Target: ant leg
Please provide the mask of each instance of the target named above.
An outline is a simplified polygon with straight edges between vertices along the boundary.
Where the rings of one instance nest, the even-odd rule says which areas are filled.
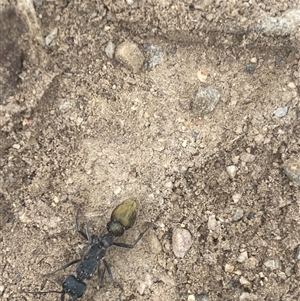
[[[111,270],[109,265],[105,259],[102,259],[103,262],[105,267],[102,271],[100,268],[100,267],[99,265],[98,271],[98,275],[100,286],[102,286],[105,273],[107,270],[109,278],[114,282],[114,281]]]
[[[89,240],[87,234],[83,232],[80,228],[80,224],[76,216],[76,231],[80,234],[87,240]]]
[[[92,239],[89,229],[88,224],[86,224],[86,236],[89,243],[90,244],[92,244]]]
[[[84,233],[80,228],[80,224],[77,218],[76,219],[76,231],[82,235],[89,243],[90,244],[94,243],[93,242],[93,239],[91,234],[90,233],[89,228],[87,223],[86,226],[86,232]]]
[[[99,266],[98,271],[98,278],[100,285],[101,288],[103,285],[103,281],[105,272],[105,268],[104,270],[99,269],[101,268]]]
[[[65,293],[64,290],[61,294],[61,301],[65,301]]]
[[[110,267],[108,263],[104,258],[103,261],[103,262],[106,269],[108,273],[108,275],[112,282],[113,281],[114,283],[114,280]]]
[[[55,273],[59,271],[63,270],[74,264],[79,262],[80,260],[81,262],[81,259],[78,259],[74,260],[66,264],[60,268],[53,272]]]
[[[113,242],[113,244],[111,244],[119,247],[132,249],[141,239],[144,236],[145,232],[149,229],[147,228],[146,230],[139,234],[138,238],[132,243],[134,244],[128,244],[117,242]]]

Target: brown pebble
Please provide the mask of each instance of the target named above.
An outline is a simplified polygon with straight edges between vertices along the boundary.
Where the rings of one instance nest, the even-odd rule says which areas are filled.
[[[123,42],[122,44],[118,45],[118,46],[115,52],[115,56],[116,60],[124,64],[127,68],[135,73],[137,73],[140,69],[144,63],[144,57],[142,53],[136,44],[132,42]]]
[[[284,170],[289,179],[291,180],[293,185],[296,186],[300,186],[300,159],[296,158],[290,158],[284,165]]]

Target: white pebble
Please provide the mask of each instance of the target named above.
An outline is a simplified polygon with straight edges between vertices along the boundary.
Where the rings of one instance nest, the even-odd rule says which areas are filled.
[[[274,270],[280,268],[280,264],[279,260],[266,260],[268,261],[264,262],[264,265],[272,270]]]
[[[296,89],[296,86],[294,82],[289,82],[287,86],[291,89]]]
[[[113,59],[116,46],[115,45],[115,44],[110,41],[107,44],[106,48],[105,46],[105,52],[107,56],[111,59]]]
[[[237,168],[235,165],[229,165],[231,166],[227,166],[226,169],[227,172],[230,177],[231,178],[233,179],[234,178],[236,174]]]
[[[189,295],[187,300],[190,301],[195,301],[196,299],[195,300],[195,295]]]
[[[121,186],[120,188],[119,186],[115,188],[114,193],[116,195],[117,195],[122,191]]]
[[[166,187],[164,188],[172,189],[173,188],[173,184],[170,180],[169,182],[166,182],[164,186]]]
[[[15,149],[20,149],[20,145],[18,144],[14,144],[11,146]]]
[[[244,286],[249,286],[250,284],[250,283],[245,277],[241,276],[240,279],[240,283]]]
[[[232,197],[232,198],[235,204],[236,203],[240,201],[238,200],[240,200],[242,195],[238,193],[235,193]]]
[[[237,260],[237,261],[241,263],[245,261],[248,257],[248,255],[247,251],[243,251],[245,252],[241,252],[238,257]]]
[[[224,266],[225,272],[230,273],[232,273],[234,270],[234,266],[230,264],[225,264],[225,268]]]
[[[185,229],[181,228],[175,228],[173,231],[172,239],[173,251],[176,257],[181,258],[183,258],[187,252],[190,248],[192,244],[192,237],[189,231]]]
[[[212,231],[215,231],[216,229],[217,223],[217,219],[216,221],[215,215],[211,215],[210,217],[209,215],[208,222],[208,229]]]
[[[246,292],[244,292],[240,295],[239,300],[239,301],[243,301],[243,300],[247,301],[251,301],[258,300],[258,297],[254,294]]]

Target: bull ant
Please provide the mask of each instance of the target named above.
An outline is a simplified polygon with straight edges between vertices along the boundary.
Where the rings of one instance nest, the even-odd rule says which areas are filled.
[[[106,251],[109,247],[114,246],[131,249],[138,243],[145,233],[147,229],[139,235],[137,239],[131,244],[126,244],[118,242],[114,242],[112,238],[122,236],[124,232],[133,226],[136,220],[138,208],[137,200],[132,199],[127,199],[117,206],[113,211],[111,215],[111,218],[107,225],[107,233],[101,236],[91,235],[87,226],[85,234],[80,228],[77,219],[76,222],[76,230],[87,240],[90,245],[89,249],[83,258],[74,260],[59,268],[56,272],[63,270],[76,263],[80,262],[76,270],[76,275],[68,275],[62,286],[62,291],[29,292],[26,293],[38,294],[59,293],[61,294],[61,301],[65,301],[65,295],[67,294],[71,297],[70,301],[74,301],[83,296],[87,288],[87,285],[84,281],[92,278],[97,272],[100,283],[103,282],[105,271],[107,271],[109,277],[113,280],[111,269],[105,258]],[[101,262],[103,262],[105,269],[103,270],[100,269]]]

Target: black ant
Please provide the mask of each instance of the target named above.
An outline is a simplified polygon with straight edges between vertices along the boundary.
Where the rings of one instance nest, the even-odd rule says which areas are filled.
[[[146,232],[148,228],[140,234],[133,244],[127,244],[113,241],[114,236],[115,237],[123,236],[124,232],[133,226],[136,220],[138,208],[138,202],[134,199],[127,199],[117,206],[113,211],[111,215],[111,218],[106,227],[108,232],[102,236],[92,235],[90,233],[88,227],[86,227],[86,233],[80,230],[79,223],[76,218],[76,230],[89,242],[90,247],[86,254],[80,259],[74,260],[59,268],[56,272],[63,270],[76,263],[80,262],[76,270],[76,276],[72,275],[68,275],[62,286],[63,290],[59,291],[33,292],[26,292],[29,293],[38,294],[57,293],[61,293],[61,301],[65,301],[65,296],[67,293],[71,297],[70,301],[74,301],[83,296],[86,290],[87,285],[84,281],[92,278],[97,272],[100,283],[103,282],[105,271],[107,271],[109,277],[113,280],[112,272],[109,265],[105,259],[106,250],[113,245],[124,248],[133,248],[140,240]],[[105,268],[102,272],[100,268],[101,260],[103,263]]]

